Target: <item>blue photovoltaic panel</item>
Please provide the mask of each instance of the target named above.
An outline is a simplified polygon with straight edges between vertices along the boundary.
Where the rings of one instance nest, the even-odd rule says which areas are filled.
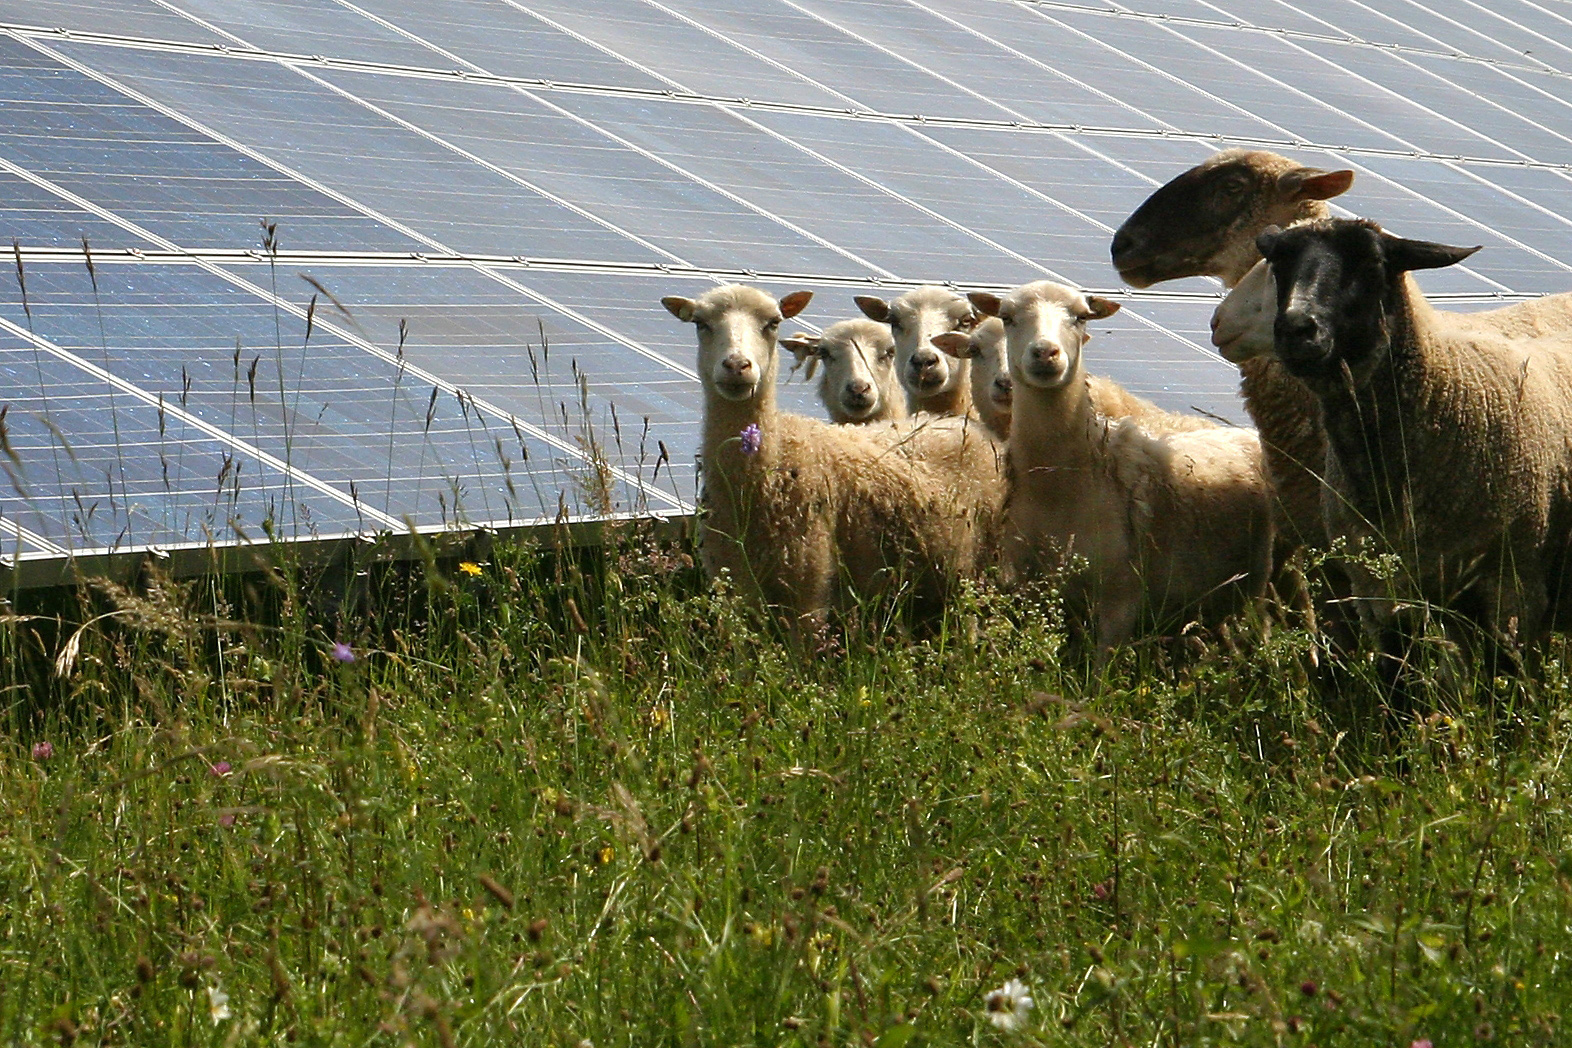
[[[262,218],[279,223],[291,247],[310,249],[409,250],[417,244],[311,189],[15,41],[0,39],[0,157],[158,236],[188,247],[251,247],[260,243]],[[94,242],[106,247],[143,245],[145,239],[122,229]],[[125,51],[124,56],[144,57],[147,52]]]
[[[30,247],[79,247],[85,238],[95,251],[129,247],[148,248],[154,246],[151,241],[127,232],[122,226],[79,207],[61,196],[9,172],[0,171],[0,246],[9,247],[14,243]]]
[[[0,546],[6,555],[252,536],[264,521],[293,537],[416,524],[502,524],[568,513],[682,510],[695,499],[699,397],[692,332],[657,303],[729,279],[816,295],[795,325],[810,331],[857,314],[851,298],[934,280],[999,287],[1051,275],[1106,292],[1119,285],[1106,257],[1110,232],[1158,185],[1224,146],[1267,147],[1359,176],[1333,211],[1376,218],[1401,234],[1485,247],[1463,265],[1423,275],[1422,286],[1476,308],[1572,284],[1572,13],[1544,3],[1455,0],[1135,0],[1131,3],[934,0],[444,0],[418,5],[334,0],[0,0],[0,23],[62,27],[99,37],[0,31],[0,240],[59,252],[86,236],[99,254],[97,295],[81,259],[28,255],[29,320],[13,278],[0,281],[0,404],[27,475],[0,479]],[[1127,299],[1090,348],[1092,366],[1166,407],[1243,420],[1235,372],[1208,345],[1216,282],[1195,279]],[[813,387],[786,373],[781,403],[818,415]],[[271,266],[258,250],[259,218],[277,222],[282,253]],[[301,311],[322,287],[310,340]]]

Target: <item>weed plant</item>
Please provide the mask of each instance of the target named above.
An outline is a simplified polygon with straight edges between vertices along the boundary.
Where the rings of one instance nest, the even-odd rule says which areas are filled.
[[[695,570],[688,548],[627,527],[588,553],[527,544],[361,572],[354,594],[328,593],[304,570],[16,597],[0,632],[5,715],[0,758],[0,1043],[458,1045],[1265,1045],[1564,1044],[1572,873],[1564,755],[1572,737],[1568,677],[1554,652],[1533,681],[1416,672],[1407,713],[1382,708],[1374,674],[1352,664],[1327,698],[1303,635],[1283,628],[1263,643],[1134,649],[1097,674],[1066,652],[1052,601],[975,589],[934,634],[912,640],[884,607],[866,608],[800,651]],[[1014,979],[1018,996],[987,997]]]

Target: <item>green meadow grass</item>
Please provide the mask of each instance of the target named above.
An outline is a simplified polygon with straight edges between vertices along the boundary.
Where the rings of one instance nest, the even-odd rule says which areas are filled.
[[[1063,651],[1051,603],[977,592],[942,630],[918,640],[876,622],[854,622],[802,653],[751,621],[737,601],[703,587],[681,549],[627,536],[606,549],[572,556],[536,547],[498,548],[476,572],[451,561],[373,573],[359,598],[342,604],[297,574],[97,589],[48,612],[17,598],[0,634],[6,718],[0,746],[0,1044],[610,1045],[1370,1045],[1563,1044],[1571,1004],[1572,824],[1565,812],[1572,705],[1560,659],[1550,656],[1534,682],[1478,679],[1465,672],[1422,678],[1408,712],[1386,710],[1358,665],[1334,691],[1315,685],[1306,638],[1280,628],[1269,641],[1178,656],[1156,646],[1128,654],[1099,676]],[[985,999],[1017,979],[1035,1003],[1013,1030],[993,1023]]]

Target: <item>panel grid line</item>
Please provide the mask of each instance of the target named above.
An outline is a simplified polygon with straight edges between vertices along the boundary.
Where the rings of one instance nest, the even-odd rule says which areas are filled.
[[[399,252],[280,250],[270,255],[254,249],[183,248],[176,250],[94,248],[91,255],[96,266],[259,266],[276,265],[339,268],[473,269],[481,267],[503,270],[650,277],[673,276],[714,279],[720,282],[756,281],[876,289],[910,289],[925,283],[917,279],[885,279],[842,274],[722,269],[686,265],[589,260],[547,259],[478,254],[424,255]],[[1188,302],[1217,302],[1223,292],[1164,290],[1087,285],[1091,293],[1124,296],[1133,301]],[[86,256],[78,247],[19,247],[26,265],[68,264],[81,267]],[[1426,297],[1456,302],[1504,302],[1537,300],[1547,293],[1500,290],[1491,292],[1430,292]],[[1014,286],[984,281],[968,282],[966,287],[981,290],[1006,290]]]

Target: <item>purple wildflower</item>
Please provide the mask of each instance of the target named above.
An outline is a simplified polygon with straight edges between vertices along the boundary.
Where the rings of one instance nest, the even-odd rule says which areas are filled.
[[[212,775],[221,778],[229,775],[232,769],[231,764],[227,761],[221,760],[211,765],[210,770]]]
[[[331,657],[335,660],[341,663],[351,663],[355,661],[356,657],[351,647],[343,642],[336,642],[331,649]]]
[[[1419,1039],[1412,1042],[1410,1048],[1433,1048],[1433,1042],[1429,1039]]]
[[[230,828],[234,826],[236,819],[235,813],[226,812],[219,815],[218,822],[221,827]]]
[[[39,741],[34,744],[31,750],[32,758],[37,761],[45,761],[51,759],[54,753],[54,746],[48,741]]]
[[[762,432],[757,423],[751,423],[742,429],[739,435],[740,439],[740,449],[743,454],[750,456],[755,454],[762,448]]]

